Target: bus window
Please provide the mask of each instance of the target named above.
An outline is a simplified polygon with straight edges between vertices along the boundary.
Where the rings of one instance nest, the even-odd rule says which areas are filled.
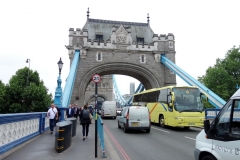
[[[167,90],[165,89],[163,90],[161,90],[159,96],[158,100],[159,102],[163,102],[166,103],[167,101]],[[160,97],[160,95],[161,95],[161,96]]]

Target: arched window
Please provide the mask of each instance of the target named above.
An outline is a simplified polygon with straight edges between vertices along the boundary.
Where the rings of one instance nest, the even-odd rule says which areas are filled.
[[[146,63],[146,58],[145,54],[140,54],[140,63]]]

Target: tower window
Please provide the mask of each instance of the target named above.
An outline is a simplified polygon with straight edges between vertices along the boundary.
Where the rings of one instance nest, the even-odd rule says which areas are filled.
[[[97,52],[96,57],[97,62],[98,61],[102,61],[102,52]]]
[[[146,56],[143,54],[141,54],[140,57],[140,63],[145,63],[146,61]]]
[[[143,44],[144,44],[144,38],[141,37],[137,37],[137,44],[140,44],[138,43]]]
[[[141,62],[144,62],[144,55],[141,55]]]
[[[96,40],[99,42],[103,40],[103,35],[97,34],[96,35]]]
[[[101,60],[101,55],[102,54],[98,53],[98,60]]]

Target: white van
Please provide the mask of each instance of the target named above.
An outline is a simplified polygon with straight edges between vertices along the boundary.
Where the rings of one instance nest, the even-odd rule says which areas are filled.
[[[117,110],[117,106],[115,101],[104,101],[102,104],[101,112],[101,116],[102,118],[109,117],[114,117],[112,118],[116,119],[117,113],[116,108]]]
[[[147,107],[139,106],[132,106],[128,107],[124,107],[121,115],[119,116],[118,117],[118,128],[123,128],[124,132],[126,133],[130,130],[144,130],[148,133],[150,132],[151,126],[150,114],[148,109]]]
[[[205,120],[204,125],[204,129],[197,135],[196,140],[196,147],[194,151],[195,160],[240,160],[240,89],[238,89],[224,106],[222,109],[210,125],[209,120]]]

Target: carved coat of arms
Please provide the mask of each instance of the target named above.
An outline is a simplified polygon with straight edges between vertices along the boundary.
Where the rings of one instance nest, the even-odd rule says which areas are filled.
[[[116,34],[116,42],[119,43],[127,43],[127,33],[123,26],[122,25],[117,29]]]

